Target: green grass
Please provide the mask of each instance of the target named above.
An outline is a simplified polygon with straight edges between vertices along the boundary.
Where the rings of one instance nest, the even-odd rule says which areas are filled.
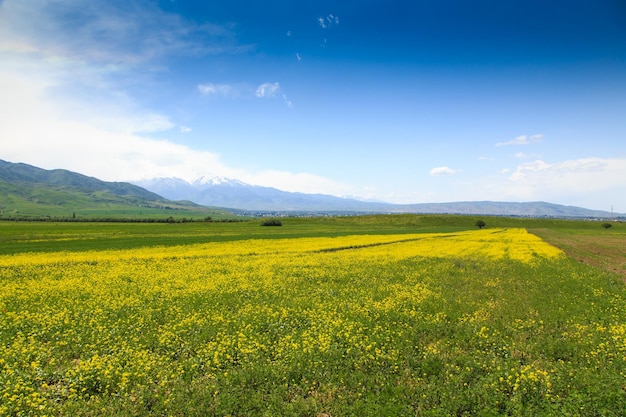
[[[159,245],[174,245],[248,239],[248,238],[267,239],[305,237],[340,236],[344,235],[446,232],[475,229],[476,220],[484,219],[488,227],[519,227],[531,230],[553,230],[561,233],[599,235],[616,235],[625,232],[621,224],[607,230],[603,229],[598,222],[567,220],[464,216],[450,215],[377,215],[321,218],[282,218],[283,227],[258,227],[263,220],[247,220],[233,223],[203,222],[176,223],[172,224],[97,222],[20,222],[0,221],[0,255],[23,252],[74,251],[108,249],[128,249]]]

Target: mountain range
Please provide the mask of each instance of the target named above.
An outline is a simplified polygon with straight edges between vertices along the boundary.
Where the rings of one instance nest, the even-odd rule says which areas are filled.
[[[252,185],[236,180],[219,177],[211,178],[202,177],[190,182],[175,178],[161,178],[134,182],[139,186],[172,200],[188,200],[199,204],[248,211],[301,212],[345,212],[368,213],[429,213],[452,214],[501,215],[510,216],[605,218],[625,215],[611,213],[607,211],[585,209],[580,207],[559,205],[545,202],[498,202],[486,201],[409,204],[398,204],[364,201],[321,194],[309,194],[283,191],[275,188]]]
[[[321,194],[310,194],[284,191],[274,188],[247,184],[238,180],[219,177],[209,178],[203,177],[191,182],[173,178],[163,178],[134,182],[108,182],[63,169],[46,170],[26,164],[0,160],[0,218],[39,216],[64,217],[70,216],[101,217],[160,217],[174,215],[191,218],[211,216],[223,217],[233,213],[258,215],[277,214],[292,214],[422,213],[525,216],[531,217],[626,218],[624,214],[539,202],[498,202],[486,201],[408,204],[396,204],[366,201]]]

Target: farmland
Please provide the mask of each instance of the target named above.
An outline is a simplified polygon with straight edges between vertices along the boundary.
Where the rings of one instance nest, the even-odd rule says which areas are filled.
[[[610,258],[613,266],[582,262],[571,254],[575,247],[594,260],[602,255],[589,254],[590,242],[624,243],[622,225],[604,231],[597,223],[523,219],[487,219],[487,228],[476,230],[473,217],[416,215],[318,219],[285,219],[282,227],[260,227],[258,223],[116,224],[0,223],[0,381],[0,415],[207,415],[224,416],[289,415],[302,416],[389,415],[621,415],[626,406],[626,293],[620,272],[625,249]],[[528,230],[563,246],[564,252]]]

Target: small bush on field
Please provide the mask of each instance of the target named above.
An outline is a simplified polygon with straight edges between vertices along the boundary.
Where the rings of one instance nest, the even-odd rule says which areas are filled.
[[[267,220],[261,223],[261,226],[282,226],[282,222],[280,220],[272,219],[271,220]]]
[[[612,224],[607,222],[608,223],[603,223],[602,226],[603,227],[606,229],[608,229],[612,227]]]

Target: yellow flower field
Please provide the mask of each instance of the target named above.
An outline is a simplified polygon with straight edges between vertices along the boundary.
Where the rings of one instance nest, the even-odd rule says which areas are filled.
[[[383,250],[394,256],[420,256],[449,257],[486,256],[497,259],[506,257],[527,262],[532,260],[534,256],[551,257],[563,255],[560,250],[547,244],[524,229],[487,229],[452,233],[407,234],[397,235],[356,235],[328,238],[252,239],[240,241],[160,247],[151,247],[126,251],[97,251],[21,254],[9,256],[0,256],[0,266],[35,264],[56,264],[64,262],[89,262],[113,260],[144,259],[162,259],[174,257],[183,257],[187,258],[241,255],[254,255],[300,253],[358,248],[394,244],[401,246],[401,251]]]
[[[73,252],[25,253],[0,257],[0,339],[4,348],[0,358],[0,415],[380,415],[415,415],[429,409],[432,415],[486,412],[528,414],[574,409],[580,405],[568,394],[573,386],[587,399],[592,391],[581,382],[601,363],[610,384],[624,384],[625,342],[621,312],[613,310],[624,305],[623,292],[599,284],[602,280],[568,262],[562,252],[522,229],[505,228],[443,233],[259,239],[134,249]],[[598,309],[609,312],[601,328],[588,322],[594,319],[575,302],[595,300]],[[576,287],[556,300],[545,296],[565,280]]]

